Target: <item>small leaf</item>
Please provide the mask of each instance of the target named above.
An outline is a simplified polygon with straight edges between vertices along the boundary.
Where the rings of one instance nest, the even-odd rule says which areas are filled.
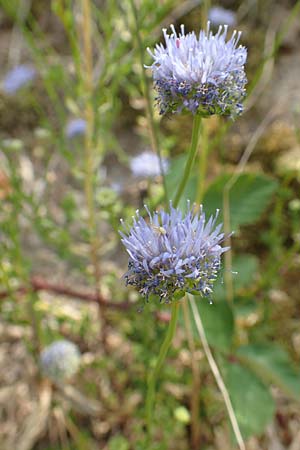
[[[229,202],[230,200],[230,225],[232,230],[236,230],[240,226],[254,223],[258,220],[270,201],[272,196],[278,186],[278,182],[269,177],[263,175],[249,174],[242,174],[235,183],[230,191]],[[215,213],[216,208],[223,209],[223,193],[225,185],[232,176],[227,174],[218,177],[207,189],[204,199],[204,210],[208,216]]]
[[[279,387],[293,398],[300,400],[300,373],[294,367],[287,353],[283,349],[276,345],[254,344],[253,345],[243,346],[237,350],[237,358],[254,371],[264,380],[269,383],[273,383]]]
[[[234,319],[232,310],[226,301],[217,301],[211,304],[207,299],[197,296],[199,297],[195,297],[197,307],[202,320],[205,331],[209,344],[213,347],[221,351],[227,351],[231,348],[234,331]],[[198,333],[195,327],[195,333],[198,337]]]
[[[272,419],[275,409],[274,401],[268,389],[257,377],[257,376],[246,368],[236,363],[225,365],[225,378],[226,384],[237,420],[241,430],[242,435],[246,438],[254,434],[259,434],[263,432],[266,426]]]

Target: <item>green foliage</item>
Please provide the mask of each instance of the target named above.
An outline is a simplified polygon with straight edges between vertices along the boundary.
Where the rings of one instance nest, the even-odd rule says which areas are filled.
[[[278,386],[287,394],[293,398],[300,400],[300,371],[294,367],[291,360],[286,352],[276,344],[251,344],[253,345],[243,346],[238,349],[237,354],[238,358],[246,365],[254,371],[263,380],[267,383],[272,383]]]
[[[237,230],[240,226],[255,223],[259,219],[269,203],[278,186],[277,181],[264,175],[252,174],[243,174],[239,176],[236,182],[231,189],[229,197],[230,203],[230,225],[232,230]],[[206,191],[203,204],[208,215],[214,214],[215,210],[223,206],[223,202],[224,188],[232,176],[227,174],[218,177],[213,181]]]
[[[227,363],[225,367],[225,380],[233,406],[242,434],[245,438],[255,434],[261,434],[264,430],[266,426],[272,419],[275,409],[274,401],[268,389],[255,374],[237,363]]]
[[[200,297],[195,297],[196,302],[205,330],[209,344],[218,351],[227,352],[231,349],[234,331],[234,318],[232,310],[227,301],[215,301],[211,305],[207,299]],[[195,327],[194,330],[195,336],[199,337]]]
[[[257,275],[259,267],[258,259],[255,255],[249,254],[240,254],[233,258],[233,262],[232,266],[234,286],[236,290],[245,289],[249,287],[255,283],[255,279]]]
[[[129,450],[130,446],[126,438],[121,435],[115,435],[109,440],[108,445],[108,449],[111,450]]]
[[[144,442],[143,403],[149,370],[155,363],[167,325],[168,308],[151,300],[142,310],[138,295],[125,287],[122,275],[126,269],[126,257],[119,249],[120,216],[125,220],[146,202],[151,209],[162,206],[163,190],[161,179],[136,181],[130,177],[128,168],[131,155],[151,145],[151,139],[143,95],[134,21],[129,2],[109,1],[92,1],[93,94],[89,99],[84,84],[86,73],[84,64],[81,3],[69,0],[33,1],[24,6],[20,0],[2,0],[1,20],[4,25],[3,56],[3,74],[20,57],[36,68],[38,75],[35,82],[11,98],[1,91],[0,220],[0,303],[4,341],[7,323],[16,327],[11,329],[13,345],[21,338],[12,352],[12,361],[17,358],[22,344],[37,357],[37,328],[43,345],[58,338],[69,337],[79,343],[85,356],[80,376],[71,383],[73,388],[101,401],[105,414],[101,419],[74,413],[73,403],[53,392],[53,415],[48,422],[54,428],[34,447],[60,450],[101,448],[105,446],[110,450],[149,450],[149,444]],[[209,299],[197,298],[197,306],[203,322],[208,341],[217,360],[222,362],[225,379],[244,437],[261,434],[272,418],[275,408],[269,386],[277,386],[291,399],[300,401],[300,374],[291,357],[282,347],[275,327],[286,327],[284,343],[288,349],[297,319],[297,299],[299,236],[299,181],[290,174],[276,179],[270,176],[278,148],[274,153],[254,153],[262,169],[239,174],[229,192],[230,227],[237,232],[233,240],[233,305],[227,304],[224,282],[225,266],[216,282],[211,305]],[[160,391],[156,414],[156,428],[150,450],[190,449],[189,435],[193,417],[189,407],[191,371],[183,325],[158,380]],[[225,148],[222,169],[215,148],[231,127],[231,122],[215,123],[214,136],[209,144],[208,176],[202,180],[207,188],[202,201],[207,216],[220,209],[220,221],[224,221],[224,193],[236,169]],[[108,352],[98,340],[99,324],[96,304],[72,302],[59,292],[31,290],[31,278],[36,276],[84,293],[95,293],[90,243],[95,233],[101,244],[96,256],[100,262],[100,293],[114,307],[106,309],[108,328]],[[173,199],[182,175],[188,152],[189,119],[182,117],[161,118],[155,115],[156,125],[161,124],[159,139],[164,156],[169,156],[171,165],[166,179],[169,195]],[[161,39],[161,29],[170,20],[190,24],[191,17],[201,16],[201,7],[182,17],[182,4],[177,0],[159,2],[139,1],[138,23],[144,49]],[[208,365],[202,358],[200,370],[200,427],[211,448],[215,421],[211,411],[219,410],[215,386],[207,375]],[[85,136],[70,140],[66,137],[65,127],[71,117],[84,117],[87,103],[94,113],[92,176],[86,177]],[[281,304],[266,303],[267,314],[253,323],[245,319],[262,310],[262,300],[274,286],[291,293],[284,306],[282,324],[273,321],[272,312],[278,309],[281,321]],[[186,210],[186,200],[196,201],[199,187],[199,169],[197,159],[180,202],[181,209]],[[89,229],[85,193],[86,183],[91,183],[95,208],[95,231]],[[33,395],[38,394],[40,386],[34,384],[38,378],[31,362],[29,378]],[[123,409],[128,395],[137,398],[136,406],[130,410]],[[124,189],[121,193],[112,189],[113,181],[120,181]],[[114,306],[121,301],[128,301],[130,306],[119,311]],[[256,121],[249,110],[243,126]],[[284,34],[280,33],[274,44],[276,54]],[[192,329],[197,351],[200,346],[194,324]],[[110,429],[101,436],[101,422]],[[55,442],[55,435],[62,437],[63,444]],[[150,89],[150,97],[154,104],[155,93]],[[10,366],[8,372],[21,373]],[[54,444],[47,447],[49,435]],[[175,133],[166,131],[171,124]]]

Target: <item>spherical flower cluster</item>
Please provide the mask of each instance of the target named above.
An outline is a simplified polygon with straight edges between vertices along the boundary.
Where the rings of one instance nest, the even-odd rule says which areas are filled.
[[[14,68],[10,71],[7,74],[3,81],[3,90],[6,94],[11,95],[15,94],[19,90],[35,78],[36,72],[34,68],[27,65],[19,65]]]
[[[130,167],[133,174],[136,177],[150,178],[158,176],[161,174],[160,166],[160,162],[158,157],[154,152],[146,151],[133,158],[130,163]],[[164,158],[162,158],[162,168],[164,173],[166,173],[168,169],[169,165],[168,161]]]
[[[147,50],[154,60],[150,68],[152,69],[155,86],[158,93],[157,99],[161,114],[188,112],[206,117],[215,114],[234,117],[242,112],[243,107],[241,103],[245,95],[245,85],[247,81],[244,68],[247,56],[246,48],[238,44],[242,32],[234,31],[230,39],[226,42],[228,25],[220,26],[217,34],[213,35],[208,21],[207,31],[200,31],[198,38],[194,32],[185,34],[184,25],[181,25],[181,33],[177,34],[175,27],[171,25],[172,35],[167,34],[166,28],[163,30],[166,46],[158,43],[153,52],[149,49]]]
[[[54,342],[48,346],[41,352],[40,359],[40,365],[43,373],[49,378],[54,381],[63,381],[69,378],[75,374],[78,370],[80,363],[80,353],[78,347],[73,343],[67,340],[59,340]]]
[[[74,118],[76,119],[71,119],[68,123],[66,127],[66,131],[65,131],[67,138],[71,139],[77,136],[81,136],[85,134],[86,130],[86,122],[84,119],[78,118]]]
[[[127,285],[136,286],[140,293],[147,299],[152,294],[159,296],[162,302],[171,302],[172,298],[180,296],[187,292],[209,297],[212,292],[214,282],[220,268],[220,260],[222,253],[229,249],[220,247],[225,235],[221,232],[222,224],[216,225],[218,212],[207,221],[201,207],[198,211],[188,203],[188,212],[184,215],[170,204],[170,213],[161,210],[153,214],[146,208],[149,218],[148,223],[137,212],[131,228],[125,228],[125,233],[121,232],[122,241],[129,255],[128,271],[125,275]]]
[[[224,24],[226,24],[231,27],[235,25],[236,23],[236,14],[232,11],[221,7],[216,6],[211,8],[210,9],[208,13],[208,18],[212,25],[218,26]]]

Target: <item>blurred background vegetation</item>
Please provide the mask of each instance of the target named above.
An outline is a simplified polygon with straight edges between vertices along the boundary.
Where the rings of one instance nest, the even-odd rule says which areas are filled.
[[[74,449],[133,450],[224,450],[237,448],[221,397],[207,364],[192,320],[187,322],[182,315],[173,345],[159,382],[153,443],[146,446],[144,438],[144,403],[147,373],[154,363],[169,319],[169,307],[155,303],[145,305],[134,290],[127,289],[122,278],[128,263],[118,235],[120,217],[127,221],[145,203],[154,209],[164,202],[162,177],[131,173],[132,159],[146,151],[160,150],[169,163],[166,182],[169,195],[173,194],[181,174],[193,124],[190,116],[159,117],[149,74],[142,66],[151,62],[146,50],[162,40],[161,28],[184,23],[188,31],[204,25],[215,5],[232,11],[232,27],[243,31],[242,44],[247,46],[249,55],[246,70],[249,81],[244,115],[234,121],[218,117],[206,121],[198,155],[204,149],[209,154],[204,174],[197,163],[181,202],[201,200],[208,215],[220,207],[225,230],[235,232],[211,304],[202,298],[197,303],[210,345],[224,377],[248,450],[300,450],[300,324],[300,226],[300,52],[300,1],[290,0],[224,0],[219,2],[194,0],[136,0],[134,8],[128,0],[0,0],[0,50],[1,72],[0,112],[0,306],[1,310],[0,333],[0,450],[69,450]],[[66,382],[51,382],[40,372],[39,355],[42,349],[58,339],[71,340],[81,351],[80,371]],[[17,67],[23,78],[13,72]]]

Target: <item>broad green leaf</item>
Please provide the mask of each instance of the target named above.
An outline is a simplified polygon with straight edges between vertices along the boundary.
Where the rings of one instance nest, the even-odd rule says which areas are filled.
[[[237,291],[241,289],[244,289],[253,284],[255,280],[255,276],[258,271],[258,260],[256,256],[249,254],[241,254],[233,258],[233,262],[232,267],[233,272],[232,276],[233,280],[234,290]],[[217,301],[224,299],[226,297],[224,281],[224,272],[225,268],[223,263],[223,267],[215,283],[214,287],[213,298]]]
[[[248,174],[242,174],[235,183],[230,191],[230,215],[231,229],[236,230],[240,226],[254,223],[258,220],[270,201],[272,196],[278,185],[277,181],[264,175]],[[216,208],[223,210],[223,192],[225,185],[232,175],[226,174],[218,177],[207,189],[203,202],[205,211],[208,216],[215,213]]]
[[[258,260],[256,256],[249,254],[241,254],[233,258],[232,271],[233,269],[233,280],[234,286],[236,290],[245,288],[253,284],[256,275],[258,271]]]
[[[267,425],[272,419],[275,409],[274,401],[269,390],[257,377],[257,376],[248,369],[236,363],[229,363],[225,369],[225,381],[242,435],[246,438],[252,435],[262,433]]]
[[[234,331],[234,319],[232,310],[226,301],[215,301],[211,305],[207,299],[197,296],[195,299],[203,324],[209,344],[214,348],[221,351],[229,351],[231,347]],[[198,334],[195,326],[194,325],[195,335],[198,336]]]
[[[265,382],[273,383],[279,387],[290,396],[299,400],[300,400],[300,370],[297,371],[287,353],[283,349],[276,345],[270,344],[252,344],[254,345],[243,346],[238,349],[237,356],[242,362],[256,372]]]

